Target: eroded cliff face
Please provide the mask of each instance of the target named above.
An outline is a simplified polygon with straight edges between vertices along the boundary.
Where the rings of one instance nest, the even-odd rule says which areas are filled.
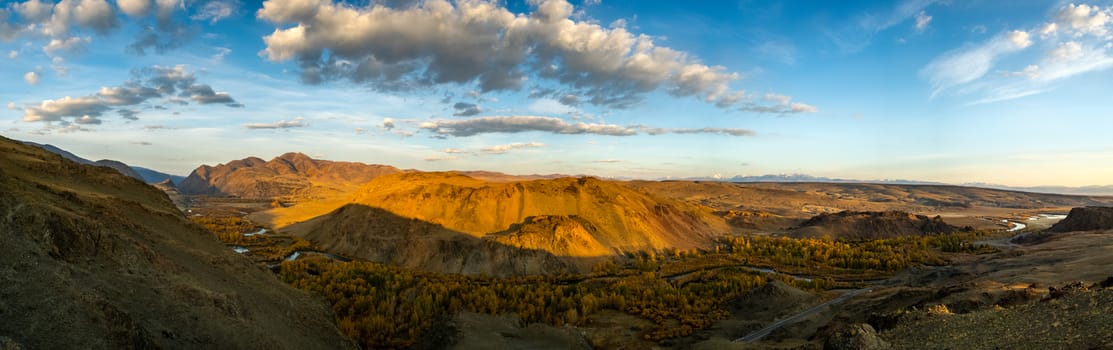
[[[320,301],[290,287],[236,255],[183,216],[163,192],[108,168],[76,164],[48,152],[0,138],[0,235],[0,244],[5,250],[0,256],[0,334],[28,348],[71,348],[94,349],[117,348],[352,348],[351,343],[338,332],[330,313]]]
[[[401,216],[414,218],[438,224],[447,228],[479,237],[506,230],[530,217],[557,216],[575,217],[577,222],[590,223],[593,238],[608,249],[623,251],[674,247],[689,248],[703,245],[710,236],[730,232],[727,224],[708,209],[653,196],[628,188],[620,183],[587,177],[502,183],[489,183],[452,173],[410,173],[386,176],[372,181],[359,190],[352,198],[352,202],[379,207]]]
[[[342,208],[285,229],[302,235],[325,248],[372,260],[444,272],[487,273],[499,275],[572,271],[588,271],[593,264],[625,252],[671,248],[685,249],[705,246],[713,236],[730,232],[730,227],[708,209],[652,196],[629,188],[620,183],[589,178],[578,178],[492,183],[453,173],[402,173],[376,178],[357,191]]]
[[[1051,227],[1048,231],[1055,232],[1090,231],[1101,230],[1113,230],[1113,207],[1078,207],[1071,210],[1066,218],[1060,221]]]

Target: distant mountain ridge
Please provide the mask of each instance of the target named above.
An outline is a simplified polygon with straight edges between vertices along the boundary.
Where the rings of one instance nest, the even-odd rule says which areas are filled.
[[[879,179],[869,180],[834,178],[808,175],[804,174],[795,173],[791,174],[739,175],[729,177],[695,177],[658,179],[666,181],[672,180],[685,181],[710,181],[744,183],[767,182],[776,183],[780,182],[825,183],[852,183],[875,184],[904,185],[950,185],[1037,193],[1056,194],[1113,196],[1113,185],[1097,185],[1076,187],[1064,186],[1013,186],[985,183],[972,182],[955,184],[940,182],[900,179]]]
[[[279,156],[267,161],[257,157],[250,157],[214,166],[203,165],[194,170],[190,175],[179,184],[179,188],[184,194],[201,195],[227,195],[253,199],[295,199],[318,198],[346,192],[379,176],[403,172],[404,171],[393,166],[361,163],[318,160],[301,153],[291,152]]]
[[[151,184],[159,183],[165,180],[170,179],[172,183],[177,184],[185,177],[170,174],[147,168],[129,165],[120,161],[105,159],[94,161],[78,156],[70,152],[49,144],[40,144],[28,141],[21,141],[25,144],[41,148],[48,151],[59,155],[68,160],[81,164],[110,167],[127,176],[138,179]]]

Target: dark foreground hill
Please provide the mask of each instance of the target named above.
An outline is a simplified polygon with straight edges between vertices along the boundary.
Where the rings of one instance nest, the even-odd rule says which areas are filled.
[[[318,349],[351,348],[351,343],[340,334],[324,304],[280,282],[275,277],[228,250],[203,230],[189,222],[161,191],[106,168],[80,165],[49,152],[0,137],[0,265],[0,337],[30,349],[122,349],[135,348]]]
[[[1071,210],[1066,218],[1052,226],[1048,231],[1055,232],[1093,231],[1098,230],[1113,230],[1113,207],[1079,207]]]

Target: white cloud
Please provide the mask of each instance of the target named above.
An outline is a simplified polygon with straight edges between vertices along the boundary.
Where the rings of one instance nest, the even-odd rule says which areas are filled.
[[[385,130],[390,130],[396,127],[393,119],[391,118],[383,118],[382,127]]]
[[[1060,9],[1056,17],[1057,21],[1073,31],[1075,35],[1087,34],[1102,37],[1108,36],[1109,31],[1108,26],[1113,18],[1111,15],[1112,10],[1108,8],[1103,9],[1097,6],[1092,6],[1084,4],[1077,5],[1072,3]]]
[[[572,17],[574,7],[565,0],[534,1],[533,13],[517,14],[494,2],[430,0],[414,6],[395,8],[375,3],[367,7],[344,6],[329,1],[268,0],[257,13],[258,18],[280,25],[295,24],[291,27],[277,28],[263,39],[267,47],[260,54],[272,61],[295,61],[300,64],[303,80],[310,83],[339,79],[369,84],[383,90],[411,89],[461,84],[476,84],[482,92],[520,90],[524,82],[534,77],[560,83],[565,92],[577,95],[583,103],[616,108],[629,107],[642,101],[647,93],[662,90],[676,96],[692,96],[717,104],[734,90],[728,85],[740,76],[721,67],[705,65],[690,54],[659,46],[652,37],[632,33],[621,27],[606,28],[591,21],[578,21]]]
[[[86,46],[90,44],[92,40],[90,37],[69,37],[71,38],[59,39],[53,39],[45,46],[43,48],[44,53],[50,56],[57,56],[60,54],[70,54],[84,51]]]
[[[180,96],[187,96],[193,101],[200,104],[221,103],[229,107],[243,107],[226,93],[214,92],[209,85],[198,84],[194,75],[183,65],[172,67],[155,66],[134,70],[133,74],[136,78],[116,87],[104,87],[89,96],[75,98],[68,96],[55,100],[45,100],[36,105],[25,107],[23,120],[27,122],[48,122],[63,121],[63,118],[75,118],[74,122],[83,119],[99,117],[105,112],[124,106],[131,106],[145,103],[161,98],[164,104],[189,104]],[[118,109],[117,112],[126,119],[134,120],[136,113],[130,109]],[[160,103],[154,106],[165,108]]]
[[[1001,56],[1017,52],[1032,45],[1029,35],[1024,31],[1016,30],[996,36],[979,45],[970,46],[948,52],[935,59],[922,69],[920,74],[930,82],[933,88],[932,95],[933,97],[947,89],[971,82],[985,75]]]
[[[1056,34],[1058,29],[1058,25],[1053,22],[1051,23],[1047,23],[1041,27],[1038,31],[1041,37],[1045,39]]]
[[[1019,49],[1023,49],[1033,45],[1029,34],[1025,31],[1018,30],[1014,30],[1007,34],[1009,40],[1015,48]]]
[[[450,154],[460,153],[464,153],[464,151],[459,149],[453,148],[446,148],[442,150],[442,152]]]
[[[38,84],[40,80],[38,73],[31,71],[32,72],[27,72],[23,77],[26,83],[33,86]]]
[[[67,96],[57,100],[44,100],[37,106],[30,106],[24,109],[24,115],[23,120],[26,122],[49,122],[62,121],[62,117],[98,116],[110,109],[94,96],[75,98]]]
[[[1054,61],[1065,60],[1072,60],[1081,57],[1083,53],[1081,44],[1075,41],[1070,41],[1062,43],[1053,50],[1048,53],[1049,58]]]
[[[271,123],[254,123],[244,124],[244,127],[248,129],[279,129],[300,128],[308,126],[303,117],[297,117],[290,121],[282,120]]]
[[[146,16],[150,12],[151,6],[151,0],[117,0],[116,2],[121,11],[130,16],[137,17]]]
[[[11,110],[17,110],[20,108],[13,102],[8,102],[7,106],[6,107]]]
[[[210,1],[200,8],[198,12],[191,17],[191,19],[203,21],[209,21],[212,25],[225,18],[227,18],[235,14],[237,10],[234,3],[227,1]]]
[[[917,32],[923,32],[928,26],[931,22],[933,18],[932,16],[926,14],[926,12],[921,10],[920,12],[916,14],[915,19],[915,27]]]
[[[744,111],[760,113],[781,114],[815,113],[818,112],[818,108],[814,106],[797,102],[792,102],[792,97],[790,96],[770,93],[766,93],[762,98],[763,101],[773,103],[764,105],[751,103],[745,103],[740,110]]]
[[[448,161],[455,160],[458,158],[454,156],[429,156],[422,159],[425,161],[433,162],[438,161]]]
[[[481,152],[489,154],[503,154],[509,151],[518,149],[531,148],[539,148],[547,146],[543,143],[537,142],[531,142],[529,143],[515,143],[500,145],[485,147],[481,149]]]
[[[8,58],[10,59],[14,59],[18,57],[19,53],[18,51],[12,50],[8,53]]]
[[[934,88],[932,97],[949,88],[963,86],[957,93],[966,94],[980,94],[971,104],[988,103],[1030,96],[1054,89],[1053,82],[1086,73],[1095,72],[1113,68],[1113,58],[1110,54],[1113,44],[1110,28],[1113,24],[1113,7],[1102,7],[1083,4],[1069,4],[1052,10],[1050,19],[1030,29],[1015,30],[996,37],[980,45],[967,47],[950,52],[935,59],[921,71],[922,76],[929,80]],[[988,70],[1001,62],[1001,58],[1036,45],[1032,33],[1038,34],[1041,41],[1038,46],[1046,55],[1016,55],[1021,59],[1029,58],[1031,62],[1021,63],[1022,67],[1003,69],[1003,74],[986,76]],[[1015,77],[1027,78],[1018,81]]]

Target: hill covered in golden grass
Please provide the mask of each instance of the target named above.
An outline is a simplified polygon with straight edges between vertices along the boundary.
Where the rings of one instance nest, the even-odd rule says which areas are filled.
[[[375,261],[392,262],[407,266],[418,264],[412,257],[440,256],[442,260],[462,259],[469,251],[443,245],[447,242],[474,241],[495,253],[483,253],[494,261],[526,251],[537,252],[548,262],[548,256],[560,257],[575,267],[580,260],[612,256],[626,252],[672,248],[686,249],[708,246],[710,238],[732,231],[726,222],[708,209],[673,200],[659,198],[627,187],[620,183],[587,177],[507,182],[487,182],[456,173],[421,173],[414,172],[380,176],[369,182],[332,210],[307,205],[308,210],[320,210],[319,215],[308,215],[297,206],[273,210],[265,215],[272,222],[289,222],[288,217],[315,217],[284,229],[304,236],[325,248]]]
[[[223,246],[216,239],[185,218],[162,192],[112,169],[78,164],[46,151],[0,137],[0,237],[0,244],[5,250],[0,256],[0,337],[29,349],[180,348],[276,349],[281,348],[349,348],[353,347],[339,332],[323,303],[286,285]]]
[[[197,195],[227,195],[250,199],[277,199],[295,201],[332,196],[352,190],[378,176],[402,172],[403,171],[391,166],[359,163],[355,162],[338,162],[313,159],[303,153],[285,153],[267,162],[255,156],[214,166],[203,165],[194,170],[188,177],[179,184],[179,188],[183,193]]]

